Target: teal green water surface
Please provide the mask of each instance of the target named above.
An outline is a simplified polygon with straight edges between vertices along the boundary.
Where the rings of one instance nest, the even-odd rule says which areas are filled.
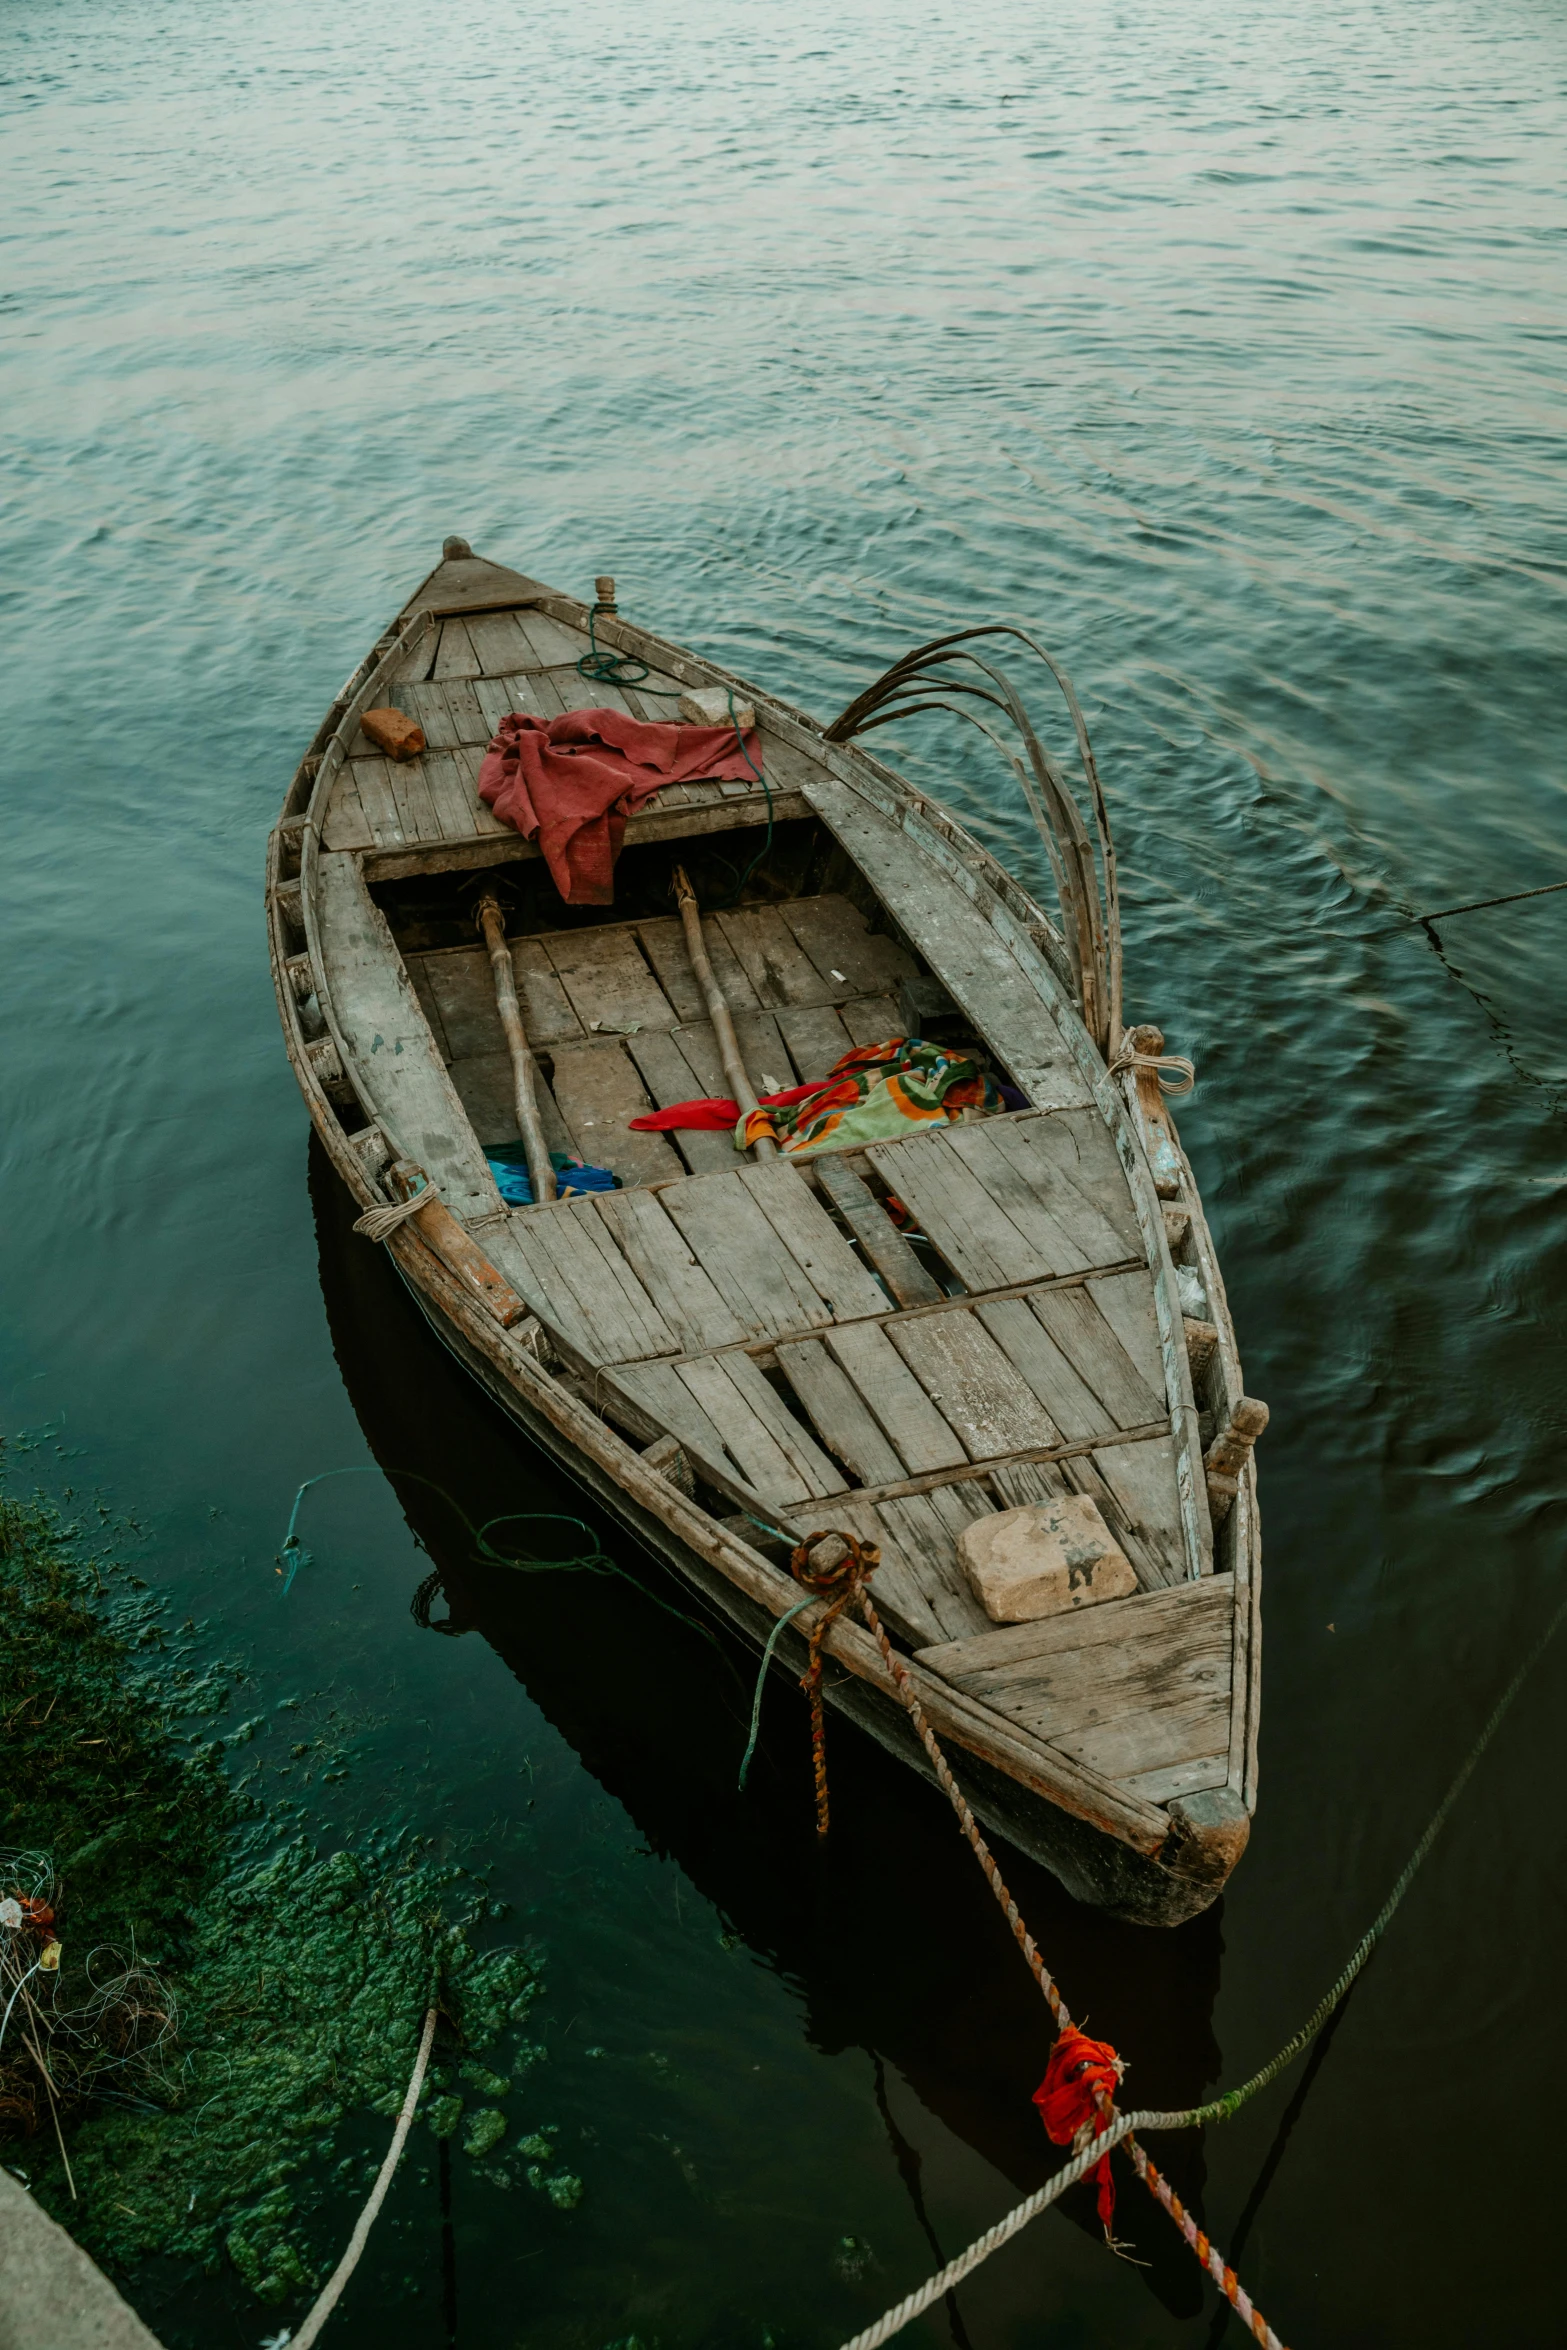
[[[552,2122],[586,2193],[573,2210],[454,2159],[444,2223],[436,2145],[423,2131],[328,2340],[359,2350],[831,2350],[1043,2178],[1052,2160],[1029,2104],[1047,2046],[1039,2003],[937,1799],[841,1732],[833,1852],[811,1851],[803,1710],[779,1685],[749,1796],[735,1796],[748,1675],[629,1551],[623,1578],[476,1576],[444,1502],[373,1475],[313,1496],[312,1564],[285,1599],[272,1560],[300,1479],[354,1461],[435,1478],[470,1516],[573,1505],[568,1492],[460,1383],[314,1160],[271,1003],[259,891],[266,830],[321,709],[448,533],[575,592],[612,570],[626,611],[826,716],[912,640],[1003,613],[1037,626],[1079,684],[1110,790],[1127,900],[1129,998],[1200,1070],[1181,1117],[1219,1239],[1251,1385],[1274,1409],[1262,1457],[1267,1584],[1261,1803],[1250,1851],[1218,1910],[1173,1936],[1109,1924],[1020,1867],[1019,1893],[1076,2009],[1127,2054],[1137,2103],[1174,2103],[1250,2072],[1337,1973],[1562,1578],[1564,894],[1423,930],[1397,920],[1562,875],[1564,22],[1559,8],[1381,0],[822,6],[573,5],[9,0],[0,9],[0,475],[4,496],[4,1414],[43,1483],[100,1493],[144,1527],[143,1569],[253,1673],[257,1714],[300,1692],[347,1771],[306,1785],[276,1727],[244,1752],[329,1835],[404,1820],[471,1857],[550,1955],[537,2064],[510,2130]],[[1563,2086],[1563,1654],[1546,1659],[1322,2053],[1170,2167],[1293,2350],[1561,2340],[1555,2125]],[[967,2350],[1189,2350],[1241,2335],[1128,2175],[1118,2261],[1077,2203],[1041,2221],[908,2337]],[[171,2346],[259,2343],[301,2312],[261,2310],[234,2279],[159,2269],[127,2287]],[[980,759],[920,767],[1037,884],[1027,818]],[[429,1553],[448,1569],[455,1638],[409,1614]],[[348,2190],[318,2215],[321,2252],[347,2237]]]

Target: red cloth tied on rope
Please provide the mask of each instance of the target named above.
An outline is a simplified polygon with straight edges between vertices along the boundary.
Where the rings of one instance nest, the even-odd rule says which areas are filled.
[[[1062,2030],[1051,2051],[1044,2079],[1033,2098],[1052,2142],[1070,2145],[1083,2125],[1092,2123],[1097,2137],[1109,2126],[1108,2119],[1096,2103],[1096,2094],[1113,2100],[1124,2069],[1115,2048],[1069,2027]],[[1105,2155],[1088,2175],[1097,2182],[1097,2212],[1108,2235],[1115,2206],[1115,2188],[1109,2154]]]
[[[735,728],[640,721],[612,708],[579,710],[548,720],[517,712],[508,713],[491,742],[480,771],[478,792],[498,817],[538,844],[561,896],[567,903],[612,904],[613,872],[628,818],[665,784],[713,779],[754,780],[762,765],[760,738],[754,730],[741,741]]]

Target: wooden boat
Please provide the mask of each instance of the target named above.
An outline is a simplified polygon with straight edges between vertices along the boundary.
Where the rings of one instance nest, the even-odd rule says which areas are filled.
[[[826,1528],[879,1545],[874,1600],[979,1816],[1090,1902],[1144,1923],[1176,1923],[1210,1904],[1244,1848],[1255,1801],[1261,1556],[1252,1440],[1267,1414],[1246,1396],[1222,1282],[1192,1174],[1161,1091],[1159,1031],[1121,1028],[1114,859],[1085,729],[1064,679],[1090,810],[1086,818],[992,651],[1018,631],[972,631],[908,657],[828,727],[625,620],[606,581],[592,609],[448,540],[442,560],[346,682],[297,772],[269,845],[267,891],[275,982],[287,1047],[318,1134],[437,1332],[492,1396],[608,1510],[760,1645],[801,1597],[789,1549]],[[537,850],[476,794],[480,758],[505,714],[607,707],[667,720],[679,693],[719,687],[756,710],[764,779],[670,785],[628,822],[612,907],[563,903]],[[634,1131],[651,1105],[814,1081],[851,1048],[920,1029],[978,1055],[1027,1105],[807,1159],[740,1153],[727,1133]],[[1046,837],[1060,902],[1047,912],[938,804],[867,753],[856,737],[891,718],[978,701],[1016,734],[1013,764]],[[959,1563],[959,1539],[986,1516],[1077,1496],[1094,1503],[1137,1588],[1026,1622],[994,1622]],[[827,1632],[828,1701],[918,1768],[928,1769],[867,1630],[845,1614]],[[486,1155],[520,1136],[613,1170],[621,1189],[507,1208]],[[428,747],[406,763],[384,758],[359,721],[390,706],[419,723]],[[778,1663],[798,1674],[809,1612],[778,1638]]]

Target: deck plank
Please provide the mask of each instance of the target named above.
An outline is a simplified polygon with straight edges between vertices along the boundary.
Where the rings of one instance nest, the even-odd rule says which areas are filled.
[[[884,1543],[894,1549],[913,1575],[932,1614],[949,1640],[975,1634],[990,1625],[984,1610],[968,1586],[956,1559],[956,1540],[965,1525],[990,1512],[987,1500],[970,1486],[962,1485],[874,1504]]]
[[[824,1080],[837,1062],[853,1049],[852,1040],[836,1008],[826,1005],[780,1007],[776,1014],[778,1025],[801,1084]]]
[[[963,1444],[970,1460],[978,1461],[1063,1441],[1059,1430],[986,1329],[969,1313],[953,1312],[890,1323],[887,1334]]]
[[[1156,1393],[1164,1393],[1166,1377],[1151,1279],[1146,1272],[1137,1271],[1102,1278],[1089,1284],[1089,1293],[1144,1382]]]
[[[1156,1390],[1143,1378],[1098,1307],[1088,1285],[1039,1292],[1029,1301],[1035,1317],[1092,1391],[1116,1428],[1132,1428],[1163,1417],[1167,1407],[1162,1385]],[[1152,1311],[1151,1278],[1145,1274],[1134,1276],[1145,1284]]]
[[[664,1204],[694,1253],[751,1337],[811,1329],[831,1321],[831,1313],[736,1172],[693,1177],[664,1194]]]
[[[817,1491],[831,1490],[838,1480],[824,1460],[825,1486],[816,1484],[784,1432],[777,1428],[764,1402],[759,1412],[744,1371],[736,1372],[735,1365],[744,1365],[765,1388],[767,1381],[744,1354],[733,1356],[707,1356],[677,1365],[677,1376],[712,1423],[722,1431],[725,1446],[739,1466],[741,1476],[764,1497],[785,1505],[809,1499]],[[783,1419],[789,1418],[769,1389],[772,1404]]]
[[[465,622],[460,619],[450,618],[442,622],[440,644],[430,672],[432,680],[441,681],[448,677],[472,678],[481,674],[482,665],[474,651]]]
[[[466,624],[470,645],[484,674],[488,676],[504,676],[533,666],[532,650],[513,614],[504,612],[472,614]]]
[[[374,846],[395,847],[404,845],[407,839],[402,812],[390,785],[388,761],[378,756],[371,758],[356,758],[350,762],[361,805],[371,829]]]
[[[597,1020],[622,1029],[635,1022],[645,1029],[672,1030],[679,1016],[646,964],[629,929],[614,926],[548,934],[540,941],[584,1030],[591,1030]]]
[[[740,906],[721,911],[712,918],[745,971],[759,1004],[776,1009],[784,1005],[820,1005],[823,993],[822,976],[800,946],[778,907],[769,905]]]
[[[1059,1113],[996,1120],[991,1130],[995,1140],[1091,1264],[1105,1265],[1146,1256],[1126,1176],[1098,1111],[1085,1116]]]
[[[865,1155],[890,1192],[912,1210],[923,1230],[970,1290],[981,1291],[1044,1278],[1054,1270],[1038,1247],[1021,1233],[999,1204],[989,1197],[951,1145],[946,1131],[935,1131],[897,1142],[873,1146]]]
[[[841,1008],[841,1016],[853,1044],[858,1047],[876,1045],[899,1038],[906,1033],[906,1024],[900,1017],[896,1000],[890,997],[876,996],[845,1002]]]
[[[884,1292],[844,1239],[799,1168],[775,1161],[769,1164],[746,1164],[739,1169],[739,1179],[762,1210],[834,1320],[884,1313],[887,1305]]]
[[[592,1332],[592,1351],[595,1360],[621,1362],[678,1353],[680,1342],[608,1234],[590,1199],[537,1208],[509,1219],[513,1243],[538,1267],[542,1278],[547,1267],[574,1298]]]
[[[477,803],[467,771],[450,750],[428,750],[420,762],[444,840],[467,840],[476,837],[479,829],[476,819]]]
[[[1072,1225],[1081,1224],[1076,1193],[1072,1193],[1065,1220],[1055,1212],[1047,1187],[1045,1166],[1037,1157],[1008,1148],[1002,1138],[1013,1130],[1011,1121],[1002,1117],[971,1126],[952,1126],[944,1138],[971,1178],[1018,1229],[1053,1275],[1090,1269],[1095,1263],[1119,1261],[1128,1253],[1117,1244],[1107,1260],[1083,1245]]]
[[[660,1197],[640,1190],[598,1195],[594,1207],[670,1328],[677,1334],[683,1351],[696,1352],[737,1343],[749,1334],[660,1205]]]
[[[705,1459],[726,1476],[744,1475],[706,1410],[673,1365],[658,1360],[619,1367],[604,1375],[665,1430],[676,1436],[698,1460]]]
[[[624,1040],[645,1084],[660,1109],[696,1099],[700,1092],[676,1035],[666,1031],[650,1029]],[[668,1138],[693,1173],[720,1172],[734,1169],[738,1161],[731,1132],[692,1129],[672,1131]]]
[[[1118,1425],[1031,1308],[1034,1300],[1017,1298],[981,1304],[975,1309],[984,1326],[1002,1348],[1067,1441],[1077,1441],[1099,1435],[1111,1436]],[[1142,1416],[1149,1422],[1162,1416],[1154,1405]]]
[[[779,1345],[777,1361],[825,1444],[841,1460],[854,1478],[865,1484],[894,1483],[906,1474],[901,1460],[851,1380],[819,1339]]]
[[[620,1039],[554,1045],[550,1089],[577,1151],[587,1163],[609,1167],[624,1184],[644,1184],[679,1177],[684,1171],[681,1161],[662,1133],[630,1131],[629,1121],[652,1107],[640,1078]]]
[[[918,975],[914,958],[886,934],[871,931],[864,916],[843,895],[827,894],[784,903],[778,910],[828,992],[824,999],[837,1005],[856,997],[881,996],[895,999],[900,981]]]
[[[811,1162],[824,1196],[842,1217],[899,1305],[906,1307],[938,1302],[944,1294],[869,1187],[846,1165],[842,1156],[828,1153]]]
[[[323,845],[330,850],[364,849],[376,845],[374,833],[361,802],[351,762],[345,762],[333,781],[322,831]]]
[[[892,1442],[908,1474],[916,1475],[962,1464],[969,1458],[957,1434],[943,1417],[878,1323],[861,1323],[825,1332],[826,1344]]]

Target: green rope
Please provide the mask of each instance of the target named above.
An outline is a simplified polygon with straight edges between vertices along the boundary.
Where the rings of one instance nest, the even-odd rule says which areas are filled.
[[[650,666],[634,655],[619,656],[598,649],[595,623],[598,609],[595,605],[589,613],[590,652],[580,658],[576,665],[580,675],[589,681],[620,686],[638,686],[650,675]],[[658,698],[679,698],[664,691]]]
[[[808,1595],[775,1621],[763,1652],[755,1690],[748,1739],[738,1776],[738,1788],[744,1790],[749,1769],[759,1737],[760,1715],[767,1674],[777,1642],[785,1629],[803,1610],[813,1604],[819,1595]]]
[[[1228,2120],[1257,2093],[1270,2084],[1310,2044],[1344,1999],[1388,1926],[1431,1847],[1530,1674],[1567,1616],[1567,1601],[1563,1600],[1536,1644],[1500,1698],[1382,1906],[1339,1977],[1301,2027],[1263,2068],[1241,2085],[1210,2102],[1183,2113],[1137,2116],[1139,2127],[1180,2128]]]

